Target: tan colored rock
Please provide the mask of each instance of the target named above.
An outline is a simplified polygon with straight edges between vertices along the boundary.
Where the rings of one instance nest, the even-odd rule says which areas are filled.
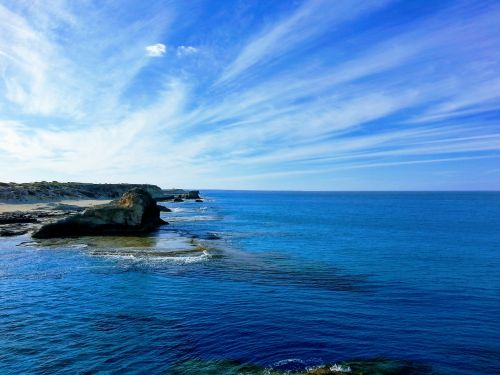
[[[160,211],[155,201],[152,197],[146,190],[139,188],[134,188],[126,193],[120,198],[109,203],[89,208],[82,213],[67,217],[56,222],[44,225],[32,234],[34,238],[70,237],[88,235],[110,235],[133,234],[145,233],[156,229],[159,225],[166,224],[160,217]]]

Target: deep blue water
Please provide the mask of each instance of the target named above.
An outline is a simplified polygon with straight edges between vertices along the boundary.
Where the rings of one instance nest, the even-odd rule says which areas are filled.
[[[205,191],[205,203],[186,202],[167,205],[177,210],[161,215],[172,223],[150,238],[131,243],[59,243],[18,245],[29,237],[0,239],[0,374],[35,373],[168,373],[174,366],[189,360],[236,360],[270,368],[296,368],[353,359],[387,358],[425,364],[436,374],[500,374],[500,193],[346,193]],[[177,249],[191,248],[188,241],[205,246],[205,252],[163,256]]]

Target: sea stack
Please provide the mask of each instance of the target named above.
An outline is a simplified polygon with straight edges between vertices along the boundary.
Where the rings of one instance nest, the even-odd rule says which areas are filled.
[[[117,235],[140,234],[149,232],[154,230],[159,226],[167,223],[160,218],[160,211],[155,201],[152,197],[146,190],[139,188],[134,188],[126,193],[120,198],[109,203],[89,208],[81,213],[73,215],[52,223],[46,224],[33,233],[33,238],[75,237],[73,236],[96,235]]]

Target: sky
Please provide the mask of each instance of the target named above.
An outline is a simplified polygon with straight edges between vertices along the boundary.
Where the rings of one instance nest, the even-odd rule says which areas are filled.
[[[63,181],[154,183],[166,188],[296,190],[500,190],[500,1],[315,0],[293,1],[240,0],[118,1],[0,0],[0,182]]]

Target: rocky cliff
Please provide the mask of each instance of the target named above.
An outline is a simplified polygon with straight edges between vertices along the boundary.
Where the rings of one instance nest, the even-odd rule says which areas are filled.
[[[148,192],[154,198],[162,197],[166,194],[161,188],[155,185],[143,184],[101,184],[70,182],[66,183],[61,183],[56,181],[50,182],[44,182],[22,183],[0,183],[0,203],[20,203],[49,202],[72,199],[112,199],[120,197],[126,192],[134,188],[140,188]]]

